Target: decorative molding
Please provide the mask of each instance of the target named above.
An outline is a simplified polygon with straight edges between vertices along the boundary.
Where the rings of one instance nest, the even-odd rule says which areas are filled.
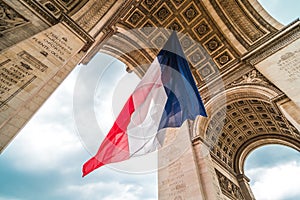
[[[234,59],[234,57],[233,57],[231,52],[228,50],[226,50],[224,51],[220,54],[215,57],[214,59],[220,69],[221,69],[225,66],[232,62]]]
[[[95,41],[93,37],[91,36],[81,27],[73,20],[66,14],[64,13],[62,13],[60,17],[60,21],[63,22],[64,22],[80,37],[84,40],[86,44],[85,45],[82,50],[85,51],[87,51],[94,42]]]
[[[142,5],[149,11],[151,11],[155,6],[158,2],[157,0],[145,0],[147,1],[142,1]]]
[[[154,14],[154,15],[158,21],[162,24],[172,15],[172,12],[168,5],[165,3],[163,3],[157,10]]]
[[[188,24],[190,24],[200,16],[202,15],[201,11],[198,9],[194,2],[191,2],[181,13],[181,14]]]
[[[244,4],[247,9],[250,13],[262,26],[262,27],[266,28],[269,32],[273,33],[278,31],[278,30],[266,21],[264,17],[263,17],[258,13],[256,9],[255,10],[251,4],[250,2],[249,4],[249,0],[240,0],[242,4]]]
[[[283,92],[279,89],[255,68],[251,65],[242,61],[238,63],[240,65],[236,65],[232,72],[239,70],[239,73],[235,73],[227,74],[223,77],[225,80],[225,89],[227,89],[248,85],[255,85],[265,87],[270,89],[276,93],[279,97],[282,93]]]
[[[196,36],[198,37],[199,41],[207,35],[213,31],[212,27],[211,27],[207,21],[207,20],[204,19],[199,22],[199,23],[194,26],[193,30]]]
[[[234,0],[223,1],[221,0],[209,0],[218,14],[223,20],[226,25],[231,31],[237,39],[246,49],[250,49],[251,46],[257,42],[267,34],[267,32],[261,29],[247,13],[241,6],[240,3]],[[265,25],[266,23],[259,20],[256,18],[261,24]],[[253,14],[254,10],[250,8],[251,14]],[[259,15],[257,14],[253,17],[258,17]]]
[[[263,37],[266,33],[266,32],[261,29],[247,14],[239,4],[237,1],[233,0],[221,1],[223,0],[217,0],[217,1],[224,11],[226,15],[227,15],[231,22],[235,27],[236,29],[240,30],[241,34],[245,36],[250,42],[250,44],[253,43]]]
[[[41,5],[37,2],[33,0],[22,0],[22,1],[38,14],[50,25],[54,25],[58,23],[58,19],[47,9]]]
[[[204,42],[204,47],[209,51],[207,52],[212,53],[219,49],[223,46],[224,46],[224,45],[220,39],[217,35],[215,35],[209,39],[205,44]]]
[[[86,31],[88,31],[92,29],[98,22],[109,10],[112,7],[116,1],[117,0],[99,0],[95,2],[88,12],[84,13],[78,20],[77,23],[80,27]]]
[[[142,21],[142,20],[145,16],[141,11],[137,9],[137,10],[134,11],[128,19],[128,21],[126,21],[132,25],[132,26],[136,26],[138,23]]]
[[[278,38],[279,39],[274,40],[270,43],[264,46],[257,51],[253,54],[246,58],[249,62],[250,64],[254,65],[258,63],[271,55],[275,53],[284,47],[296,40],[300,38],[300,24],[299,24],[291,30],[286,33]],[[273,38],[276,37],[275,35]],[[279,32],[278,35],[280,34]]]
[[[172,0],[172,1],[177,9],[179,6],[180,8],[181,4],[185,1],[183,0]]]
[[[177,18],[175,18],[167,27],[167,28],[178,32],[182,31],[184,27],[183,26]]]
[[[118,14],[119,19],[116,22],[110,22],[106,25],[112,26],[116,23],[118,27],[122,27],[122,31],[134,29],[141,33],[137,38],[141,44],[151,41],[151,53],[159,50],[168,35],[168,31],[160,31],[150,27],[155,27],[176,30],[180,33],[179,36],[186,57],[191,59],[191,66],[193,69],[193,74],[199,88],[200,87],[215,79],[218,71],[222,72],[228,69],[236,63],[239,55],[236,49],[227,38],[223,36],[217,25],[211,17],[204,4],[200,1],[181,1],[175,0],[165,1],[161,0],[155,1],[136,1],[124,8],[123,12]],[[119,58],[121,52],[126,52],[126,41],[122,42],[118,41],[121,45],[114,47],[119,49],[117,56],[112,51],[111,55]],[[135,62],[136,66],[132,66],[130,62],[125,61],[132,70],[135,67],[139,67],[144,63]],[[207,51],[203,59],[198,56],[201,56],[197,50],[201,46],[201,51]],[[101,46],[111,45],[102,40]],[[114,32],[113,35],[119,34],[118,32]],[[138,60],[132,57],[131,60]]]

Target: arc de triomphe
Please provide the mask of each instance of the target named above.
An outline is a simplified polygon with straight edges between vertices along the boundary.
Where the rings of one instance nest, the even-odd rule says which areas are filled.
[[[88,63],[98,51],[112,55],[126,64],[128,72],[133,72],[141,77],[168,37],[168,29],[177,31],[181,42],[209,116],[208,118],[199,118],[184,131],[190,132],[191,140],[188,150],[181,158],[159,173],[159,199],[254,199],[243,169],[243,164],[246,157],[252,150],[266,144],[282,144],[300,151],[300,59],[300,21],[297,20],[285,27],[271,17],[256,0],[166,0],[45,0],[0,0],[0,152],[4,149],[24,125],[78,63]],[[203,146],[207,146],[210,154],[203,156]],[[186,186],[187,181],[194,186]]]

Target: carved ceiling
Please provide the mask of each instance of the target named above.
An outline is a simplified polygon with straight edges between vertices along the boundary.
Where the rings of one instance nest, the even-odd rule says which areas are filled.
[[[212,148],[213,157],[225,166],[233,170],[235,157],[237,152],[246,141],[249,141],[254,138],[258,138],[261,136],[274,136],[288,139],[289,138],[296,141],[300,141],[300,133],[273,105],[267,102],[255,99],[247,99],[245,100],[238,100],[226,106],[226,108],[219,110],[212,118],[206,132],[206,138],[208,139],[208,143],[215,144]],[[226,116],[224,119],[220,116]]]
[[[143,64],[151,62],[168,37],[170,33],[161,31],[154,31],[146,27],[161,27],[167,29],[175,30],[183,35],[180,39],[183,48],[187,58],[190,62],[193,73],[199,87],[203,86],[205,82],[210,81],[217,77],[219,73],[222,73],[236,65],[238,60],[245,51],[244,49],[251,49],[269,35],[277,31],[274,27],[267,23],[255,10],[248,1],[244,0],[237,1],[233,0],[222,1],[218,0],[203,1],[197,0],[192,1],[174,0],[161,1],[157,0],[145,0],[141,1],[134,1],[124,9],[116,21],[110,25],[114,31],[109,40],[104,42],[99,46],[99,50],[103,52],[108,53],[122,60],[132,70],[140,76],[142,76],[147,68]],[[151,43],[151,52],[134,51],[129,53],[127,48],[135,43],[145,43],[147,47],[147,42]],[[122,30],[131,30],[134,29],[142,29],[132,37],[125,33],[122,36]],[[225,26],[234,35],[235,39],[227,33],[223,33],[224,27],[220,26]],[[218,14],[221,22],[212,17],[212,10]],[[198,45],[202,45],[199,49]]]
[[[173,0],[171,1],[141,1],[133,6],[126,14],[123,20],[118,22],[117,26],[120,26],[126,30],[131,29],[150,27],[163,27],[167,29],[172,29],[184,34],[180,39],[181,43],[186,55],[190,62],[194,72],[194,76],[199,84],[204,81],[205,78],[214,76],[217,70],[224,68],[235,61],[239,54],[230,44],[217,28],[214,23],[212,23],[201,3],[201,2]],[[158,49],[160,49],[167,39],[169,33],[163,33],[156,31],[147,32],[143,31],[137,36],[142,41],[152,41],[152,45]],[[209,56],[205,56],[202,49],[197,48],[197,43],[202,44],[206,52],[208,52]],[[108,44],[107,43],[103,50],[107,50],[110,46],[121,49],[120,53],[124,52],[120,46],[120,42],[118,47]],[[216,65],[208,61],[211,57]],[[141,62],[137,61],[135,62],[138,64]],[[125,38],[121,39],[129,41]],[[156,51],[154,55],[158,52]]]
[[[79,34],[85,32],[95,39],[96,43],[95,42],[83,62],[87,62],[99,51],[105,52],[119,59],[125,63],[130,71],[133,71],[142,77],[148,67],[144,64],[150,64],[169,36],[170,32],[166,31],[154,31],[146,27],[151,27],[175,30],[182,34],[180,40],[198,86],[200,88],[208,82],[213,80],[223,73],[237,66],[242,55],[266,40],[276,33],[279,26],[271,20],[266,19],[261,7],[257,6],[257,0],[193,0],[189,1],[179,0],[133,0],[127,1],[105,0],[25,0],[23,1],[52,24],[57,23],[62,17],[67,15],[73,19],[76,24],[76,30],[80,30]],[[145,43],[144,48],[150,42],[152,47],[146,50],[140,48],[129,52],[127,47],[134,46],[144,46],[140,43]],[[124,32],[133,29],[143,29],[134,35],[129,35]]]

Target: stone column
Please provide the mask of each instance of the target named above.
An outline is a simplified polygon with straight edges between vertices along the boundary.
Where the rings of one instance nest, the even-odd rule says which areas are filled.
[[[197,200],[206,199],[203,193],[196,160],[190,139],[189,123],[184,123],[182,127],[178,130],[174,129],[170,129],[166,132],[166,136],[164,146],[159,150],[158,155],[158,194],[159,200],[182,200],[186,199],[193,200]]]
[[[250,181],[248,177],[247,177],[243,174],[239,174],[241,175],[237,175],[237,180],[239,184],[241,191],[243,195],[246,200],[255,200],[255,198],[250,187],[249,182]]]
[[[79,52],[83,47],[85,43],[83,39],[65,23],[62,22],[53,26],[48,29],[37,34],[1,52],[0,57],[0,153],[32,116],[77,64],[84,54]]]
[[[219,184],[218,179],[213,162],[211,157],[207,146],[200,140],[194,142],[194,148],[193,146],[196,155],[198,168],[199,168],[199,171],[201,183],[202,186],[205,199],[210,200],[219,200],[223,199],[223,197],[221,189]]]

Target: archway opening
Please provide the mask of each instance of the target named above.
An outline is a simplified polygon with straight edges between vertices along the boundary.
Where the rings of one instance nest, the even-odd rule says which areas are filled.
[[[245,162],[244,169],[245,174],[250,180],[250,185],[256,199],[272,200],[277,199],[300,199],[300,187],[299,183],[300,175],[300,156],[299,152],[289,147],[281,145],[270,144],[260,147],[256,149],[248,155]]]
[[[295,5],[300,2],[298,0],[278,1],[271,3],[267,0],[258,0],[258,1],[269,14],[278,21],[283,24],[286,25],[299,18],[299,16],[298,7],[296,6]]]
[[[95,98],[95,105],[85,104],[86,102],[82,102],[81,108],[82,112],[82,118],[87,117],[84,112],[90,108],[100,109],[98,114],[103,126],[105,120],[108,118],[103,107],[113,105],[110,99],[114,90],[113,85],[118,86],[118,81],[123,80],[131,74],[126,73],[124,64],[114,58],[105,54],[98,54],[91,61],[89,65],[76,67],[65,80],[49,98],[30,121],[5,150],[1,155],[0,162],[0,172],[1,176],[0,180],[1,190],[0,199],[20,199],[24,198],[33,199],[93,199],[96,197],[99,199],[116,199],[122,197],[132,199],[157,199],[157,175],[153,173],[145,174],[141,176],[136,176],[118,172],[105,167],[83,180],[81,177],[81,170],[82,164],[91,156],[84,148],[73,118],[73,96],[75,92],[79,96],[87,95],[88,85],[87,83],[93,81],[97,83],[98,87],[96,92],[92,91]],[[86,90],[82,91],[74,90],[74,86],[81,69],[89,70],[93,67],[90,65],[95,65],[99,71],[93,71],[95,74],[89,73],[84,78],[85,84],[80,85]],[[101,68],[107,67],[107,71],[103,73],[106,79],[101,79]],[[126,92],[119,88],[117,92]],[[98,146],[100,141],[96,141]],[[128,86],[123,82],[124,86]],[[112,190],[116,192],[111,193]]]

